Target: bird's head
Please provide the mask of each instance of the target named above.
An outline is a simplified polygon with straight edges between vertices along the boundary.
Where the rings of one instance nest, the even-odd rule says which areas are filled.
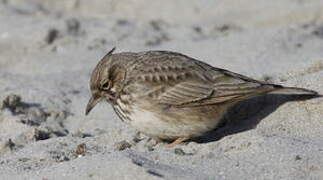
[[[117,84],[120,79],[120,67],[115,63],[113,63],[113,56],[112,54],[115,49],[114,47],[109,53],[102,58],[102,59],[96,66],[92,73],[90,83],[91,97],[87,105],[86,109],[85,114],[88,115],[90,111],[94,108],[94,106],[100,102],[100,101],[105,100],[110,103],[114,103],[115,100],[117,95],[116,82]]]

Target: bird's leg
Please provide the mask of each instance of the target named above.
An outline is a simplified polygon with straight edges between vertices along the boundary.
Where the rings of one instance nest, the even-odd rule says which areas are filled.
[[[175,146],[189,139],[188,137],[182,137],[178,138],[174,141],[171,143],[166,145],[167,148],[170,148]]]

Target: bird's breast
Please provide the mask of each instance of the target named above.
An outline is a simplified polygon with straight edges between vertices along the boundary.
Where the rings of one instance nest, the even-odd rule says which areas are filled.
[[[116,113],[122,121],[124,121],[128,123],[132,120],[131,115],[133,112],[133,107],[132,105],[133,103],[131,99],[128,95],[123,95],[121,96],[114,101],[116,102],[112,105]]]

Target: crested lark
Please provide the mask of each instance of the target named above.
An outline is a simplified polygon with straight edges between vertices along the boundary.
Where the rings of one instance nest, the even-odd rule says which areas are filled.
[[[241,101],[257,96],[265,94],[295,94],[317,96],[317,92],[310,90],[300,88],[288,87],[258,81],[245,76],[222,69],[216,68],[198,60],[189,57],[179,53],[166,51],[151,51],[135,53],[128,52],[113,54],[114,48],[97,64],[91,76],[90,87],[92,96],[86,108],[87,115],[95,105],[103,99],[110,103],[121,120],[127,122],[141,132],[155,139],[168,140],[176,140],[169,145],[172,146],[191,138],[200,136],[207,132],[216,128],[222,118],[229,108]]]

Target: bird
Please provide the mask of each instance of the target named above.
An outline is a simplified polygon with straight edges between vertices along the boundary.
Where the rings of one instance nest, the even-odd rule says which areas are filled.
[[[92,72],[90,80],[90,85],[91,97],[86,107],[85,114],[88,115],[95,105],[102,101],[108,102],[112,107],[121,120],[129,124],[140,132],[158,141],[171,141],[166,147],[172,147],[191,139],[202,136],[218,127],[227,111],[236,104],[242,101],[258,96],[266,94],[280,94],[318,96],[318,93],[312,90],[302,88],[290,87],[259,81],[240,74],[212,66],[206,63],[177,52],[167,51],[154,51],[114,53],[115,47],[101,59]]]

